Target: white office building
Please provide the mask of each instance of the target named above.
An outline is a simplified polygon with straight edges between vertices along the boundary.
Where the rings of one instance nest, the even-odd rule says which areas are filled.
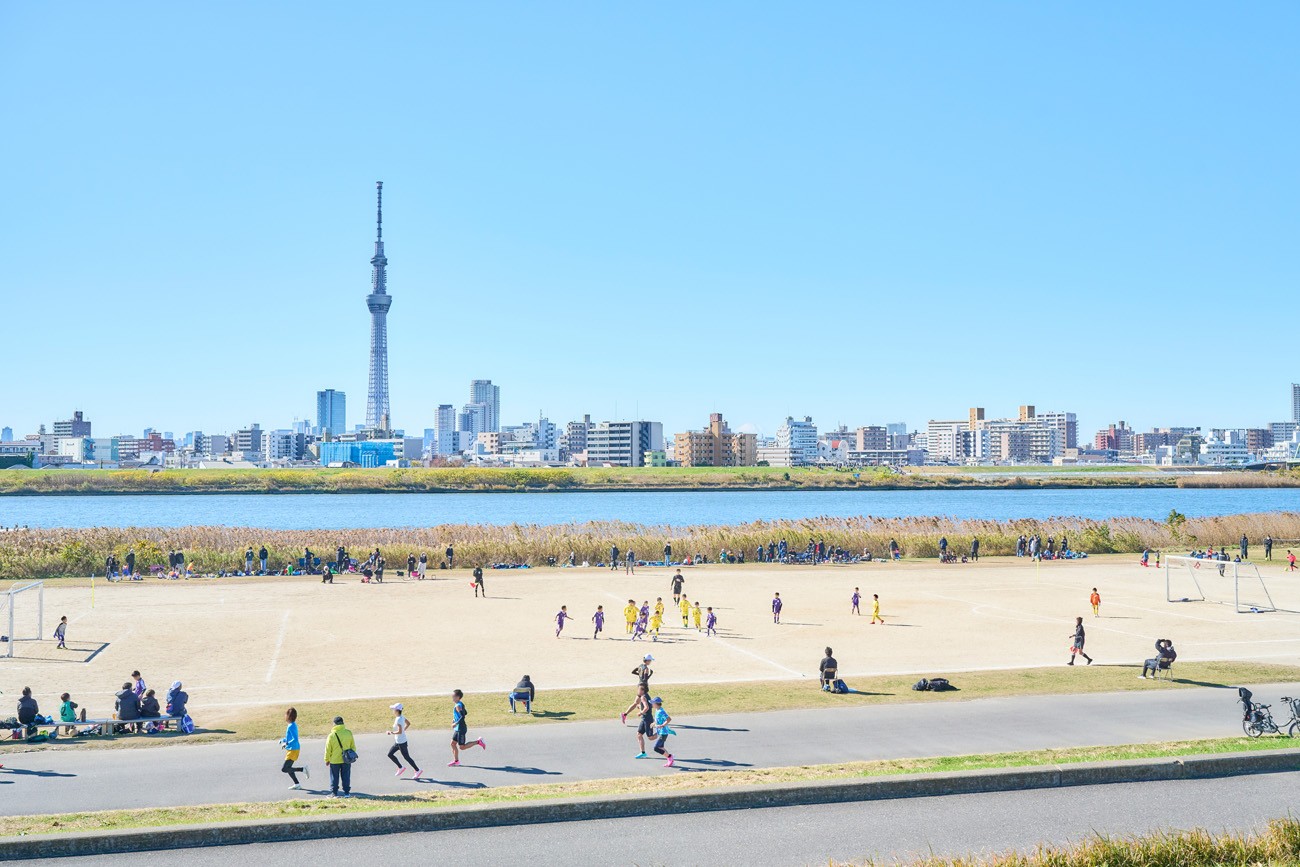
[[[456,414],[452,405],[443,403],[436,408],[432,439],[430,446],[430,450],[433,455],[442,456],[454,454],[459,451],[456,434]]]
[[[789,451],[790,466],[802,466],[816,464],[818,457],[818,434],[816,426],[808,415],[801,422],[791,417],[787,417],[784,423],[777,429],[775,443],[776,449],[785,449]]]
[[[496,432],[500,430],[500,389],[489,380],[471,380],[469,404],[474,405],[478,404],[484,406],[484,427],[476,432]]]
[[[587,466],[599,467],[604,465],[630,467],[646,466],[646,452],[663,451],[662,423],[649,421],[630,421],[612,422],[606,421],[594,426],[587,433]],[[815,453],[815,433],[813,447]]]

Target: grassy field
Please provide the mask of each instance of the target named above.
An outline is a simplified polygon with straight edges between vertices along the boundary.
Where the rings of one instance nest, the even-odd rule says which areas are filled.
[[[913,867],[1222,867],[1226,865],[1278,867],[1300,863],[1300,822],[1288,818],[1271,820],[1263,833],[1244,835],[1213,833],[1203,830],[1168,832],[1129,839],[1101,837],[1072,847],[1046,847],[1032,854],[1011,853],[984,858],[928,859],[912,862]],[[832,862],[831,867],[849,867],[841,862]]]
[[[1213,473],[1193,478],[1173,475],[1146,467],[914,467],[899,472],[885,468],[840,469],[757,467],[721,468],[456,468],[354,469],[312,468],[273,470],[16,470],[0,472],[0,494],[229,493],[489,492],[638,490],[867,489],[1126,487],[1173,487],[1188,484],[1229,487],[1300,486],[1300,473]]]
[[[949,702],[993,697],[1141,691],[1203,687],[1229,688],[1244,683],[1279,683],[1300,681],[1300,666],[1249,662],[1180,663],[1179,677],[1158,683],[1137,680],[1132,666],[1091,666],[1080,672],[1062,667],[968,672],[952,676],[958,691],[941,693],[912,691],[916,676],[886,676],[853,679],[856,692],[845,695],[826,694],[814,685],[785,681],[663,685],[659,690],[670,699],[675,713],[687,716],[731,713],[742,707],[751,712],[907,703]],[[451,715],[451,699],[447,696],[417,697],[395,696],[374,699],[295,704],[303,733],[327,732],[334,716],[342,714],[354,731],[384,731],[391,722],[390,704],[401,699],[411,720],[445,719]],[[169,735],[66,742],[51,748],[122,748],[238,741],[276,741],[284,731],[283,706],[244,707],[203,731],[187,737]],[[515,726],[614,719],[635,692],[627,687],[540,691],[532,713],[491,715],[492,726]],[[494,709],[505,706],[501,693],[467,695],[467,704]]]
[[[571,783],[494,787],[480,790],[436,789],[404,795],[369,796],[357,793],[351,800],[316,799],[105,811],[0,818],[0,837],[55,833],[104,831],[255,820],[337,816],[398,809],[432,809],[526,802],[560,798],[601,798],[615,795],[681,792],[739,786],[774,785],[898,775],[1180,756],[1275,749],[1287,742],[1276,739],[1249,739],[1245,737],[1118,746],[1060,749],[922,759],[871,761],[797,767],[722,771],[700,774],[596,780]]]

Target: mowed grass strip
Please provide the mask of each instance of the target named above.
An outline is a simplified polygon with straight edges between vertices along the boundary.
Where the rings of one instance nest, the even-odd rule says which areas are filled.
[[[744,786],[778,785],[914,774],[1169,757],[1276,749],[1292,743],[1288,738],[1234,738],[1016,752],[921,759],[882,760],[808,766],[692,773],[684,772],[669,776],[605,779],[571,783],[495,787],[478,790],[436,789],[404,795],[370,795],[354,792],[352,799],[315,798],[280,801],[0,817],[0,838],[64,832],[93,832],[268,819],[322,817],[406,809],[440,809],[538,801],[562,798],[599,798],[620,795],[670,793]]]
[[[1132,838],[1099,838],[1067,847],[1043,847],[1032,853],[1010,853],[994,856],[950,859],[937,857],[910,862],[915,867],[1219,867],[1223,865],[1259,865],[1263,867],[1300,864],[1300,822],[1287,818],[1270,820],[1263,832],[1248,834],[1212,833],[1203,829],[1161,832]],[[849,867],[846,862],[831,861],[830,867]],[[867,861],[862,864],[900,863]]]
[[[697,684],[655,684],[654,693],[664,696],[678,718],[729,713],[798,710],[907,703],[938,703],[998,697],[1162,690],[1196,688],[1234,688],[1241,684],[1300,683],[1300,666],[1264,663],[1220,662],[1178,663],[1177,676],[1169,681],[1138,680],[1136,666],[1086,666],[980,671],[950,674],[955,690],[940,693],[912,691],[918,675],[897,675],[847,679],[855,692],[841,696],[821,691],[816,679]],[[617,719],[636,694],[630,674],[627,687],[548,691],[541,682],[532,715],[509,713],[505,693],[471,694],[465,698],[476,727],[532,725]],[[427,730],[450,724],[451,696],[415,697],[396,695],[384,698],[295,704],[303,738],[324,737],[338,714],[355,733],[386,731],[391,723],[390,705],[401,700],[414,727]],[[192,699],[190,709],[202,731],[182,739],[186,744],[240,740],[276,741],[283,735],[285,705],[204,711],[200,701]],[[58,746],[128,747],[168,744],[181,740],[175,735],[70,741]],[[1225,707],[1230,709],[1236,695],[1225,694]]]

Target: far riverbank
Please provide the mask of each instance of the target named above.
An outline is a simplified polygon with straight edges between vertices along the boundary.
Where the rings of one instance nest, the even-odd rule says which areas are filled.
[[[0,496],[187,494],[390,494],[611,492],[796,491],[1049,490],[1139,488],[1300,488],[1299,472],[1170,472],[1148,467],[1039,467],[941,468],[937,467],[837,469],[757,467],[727,468],[460,468],[344,469],[318,468],[262,470],[47,470],[13,469],[0,472]]]

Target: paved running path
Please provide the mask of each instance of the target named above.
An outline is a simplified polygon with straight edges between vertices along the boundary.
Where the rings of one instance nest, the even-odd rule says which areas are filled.
[[[728,863],[759,867],[858,862],[871,858],[877,863],[1004,852],[1010,849],[1031,853],[1040,843],[1059,844],[1095,839],[1097,835],[1122,836],[1193,827],[1241,832],[1261,830],[1268,819],[1288,816],[1300,773],[1277,773],[1228,778],[1120,784],[797,807],[643,816],[632,818],[454,830],[98,856],[94,862],[103,867],[226,867],[232,864],[415,864],[432,862],[467,865],[516,863],[521,849],[542,854],[547,863],[569,865],[715,865]]]
[[[937,704],[905,704],[821,710],[719,715],[675,720],[670,746],[678,756],[678,768],[666,770],[658,760],[635,760],[635,733],[614,718],[608,722],[556,723],[470,730],[473,737],[484,736],[489,750],[469,750],[464,767],[449,769],[448,728],[413,729],[410,750],[433,780],[418,782],[394,779],[394,766],[384,757],[391,739],[381,734],[358,734],[359,762],[354,766],[353,792],[376,795],[409,792],[419,785],[464,788],[759,767],[788,766],[890,758],[921,757],[1230,736],[1242,733],[1235,692],[1228,689],[1165,689],[1155,683],[1149,692],[997,698]],[[11,815],[173,805],[278,800],[289,797],[287,777],[279,772],[283,755],[273,742],[245,743],[107,750],[82,749],[0,754],[0,814]],[[314,773],[301,795],[328,792],[323,737],[303,737],[303,755]],[[1252,687],[1258,698],[1282,709],[1277,697],[1300,690],[1298,685]],[[472,719],[487,715],[481,701]]]

